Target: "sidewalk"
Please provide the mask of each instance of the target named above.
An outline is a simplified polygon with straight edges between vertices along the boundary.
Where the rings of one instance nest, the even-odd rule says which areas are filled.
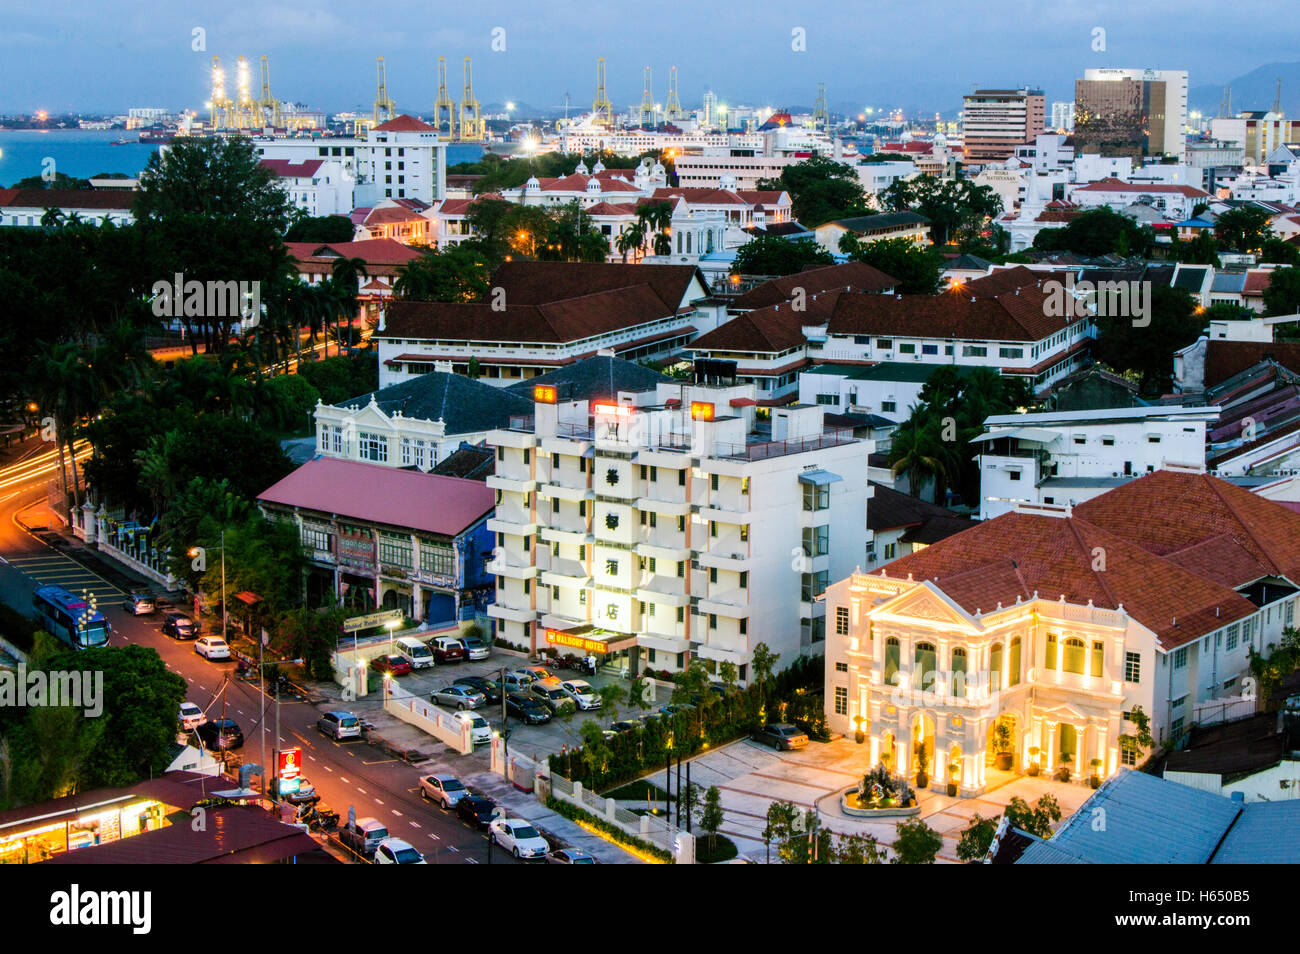
[[[157,595],[175,596],[181,591],[168,591],[158,584],[136,573],[124,565],[88,546],[71,532],[63,518],[51,509],[44,500],[15,513],[14,518],[18,525],[70,559],[82,564],[111,584],[126,593],[136,589],[147,590]]]

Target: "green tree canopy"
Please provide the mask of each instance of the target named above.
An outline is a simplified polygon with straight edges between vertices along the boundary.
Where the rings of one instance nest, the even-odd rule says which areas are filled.
[[[1259,251],[1269,233],[1271,216],[1268,211],[1257,206],[1249,205],[1224,211],[1215,222],[1214,234],[1223,248],[1243,252]]]
[[[483,300],[489,288],[492,262],[479,243],[466,242],[440,251],[431,251],[418,258],[399,266],[393,293],[400,299],[451,302],[478,302]]]
[[[1146,255],[1155,240],[1151,228],[1138,225],[1135,220],[1105,206],[1081,212],[1062,229],[1044,229],[1035,236],[1033,248],[1046,251],[1066,251],[1085,256],[1100,256],[1108,254],[1129,255]]]
[[[906,238],[883,239],[871,242],[861,242],[851,233],[846,233],[841,237],[840,250],[848,254],[851,259],[864,262],[897,279],[896,291],[903,294],[933,294],[939,291],[943,262],[942,254],[935,246],[921,246]]]
[[[776,236],[764,235],[752,239],[738,249],[732,268],[732,273],[752,275],[787,275],[812,267],[834,264],[834,258],[812,240],[790,241]]]
[[[809,159],[786,166],[778,178],[759,180],[757,188],[765,190],[783,190],[790,193],[794,218],[811,229],[831,220],[865,215],[870,212],[863,187],[852,166],[821,156],[815,155]]]
[[[942,246],[978,235],[989,220],[1001,211],[1001,199],[991,187],[976,184],[970,179],[941,179],[928,173],[908,179],[897,179],[881,194],[881,202],[885,207],[895,211],[914,210],[930,219],[931,239],[937,245]]]
[[[337,215],[305,216],[296,218],[285,234],[285,242],[346,243],[352,241],[355,231],[355,227],[349,217]]]
[[[1138,326],[1136,317],[1103,315],[1096,319],[1098,337],[1093,347],[1094,358],[1121,372],[1133,371],[1139,375],[1142,394],[1156,394],[1168,391],[1173,369],[1173,352],[1195,342],[1206,327],[1205,317],[1198,310],[1194,301],[1185,290],[1168,286],[1157,286],[1152,289],[1149,323]]]

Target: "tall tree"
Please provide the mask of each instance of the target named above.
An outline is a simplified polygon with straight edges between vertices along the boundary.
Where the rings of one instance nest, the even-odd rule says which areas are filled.
[[[778,178],[759,180],[759,190],[786,191],[790,195],[795,219],[811,229],[831,220],[865,215],[871,212],[863,187],[853,167],[826,157],[816,155],[803,161],[786,166]]]
[[[732,272],[737,274],[782,276],[801,271],[805,268],[835,264],[833,256],[811,240],[791,241],[773,235],[764,235],[752,239],[738,249],[732,267]]]
[[[908,179],[895,180],[881,195],[881,203],[893,211],[913,210],[930,219],[931,240],[941,246],[977,235],[988,221],[1001,211],[1001,199],[991,187],[976,184],[970,179],[940,179],[927,173]]]

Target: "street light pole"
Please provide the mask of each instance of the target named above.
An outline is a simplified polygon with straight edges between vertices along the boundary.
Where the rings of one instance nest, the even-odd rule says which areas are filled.
[[[221,564],[222,586],[222,634],[223,641],[227,636],[228,626],[227,615],[226,579],[225,566],[224,526],[221,531]]]

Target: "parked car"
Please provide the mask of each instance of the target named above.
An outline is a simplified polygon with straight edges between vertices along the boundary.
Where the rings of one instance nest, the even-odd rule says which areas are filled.
[[[373,817],[366,817],[357,820],[354,824],[345,824],[338,832],[339,839],[342,844],[357,854],[368,857],[374,854],[379,845],[390,837],[387,828]]]
[[[583,710],[601,709],[603,701],[594,688],[587,681],[580,679],[572,679],[561,682],[560,687],[576,704],[578,709]]]
[[[193,644],[195,652],[211,661],[227,660],[231,658],[229,646],[224,638],[217,636],[205,636],[197,639]]]
[[[467,656],[465,648],[458,637],[439,636],[432,641],[431,646],[436,662],[442,664],[464,660]]]
[[[507,693],[525,691],[537,679],[534,675],[523,670],[515,670],[505,674],[504,679],[504,687]]]
[[[459,710],[477,708],[486,704],[486,697],[467,686],[453,684],[436,690],[431,695],[431,701],[436,704],[446,705]]]
[[[195,731],[199,739],[207,749],[214,751],[240,749],[245,741],[242,731],[237,723],[230,719],[220,719],[205,722],[197,727]]]
[[[394,677],[408,674],[412,672],[411,663],[403,656],[396,654],[382,654],[371,659],[371,668],[380,673],[386,673]]]
[[[545,704],[538,699],[520,692],[509,692],[506,697],[506,706],[507,714],[515,717],[527,724],[539,724],[549,722],[552,717],[552,712]]]
[[[472,744],[479,745],[490,743],[491,731],[490,724],[480,715],[471,711],[457,711],[454,715],[457,721],[470,726],[470,736]]]
[[[207,717],[199,706],[191,702],[186,701],[181,703],[179,707],[178,721],[182,731],[188,731],[197,728],[207,721]]]
[[[420,795],[425,799],[439,802],[445,810],[450,810],[468,793],[463,784],[456,778],[449,774],[442,773],[428,775],[420,777]]]
[[[182,640],[193,639],[198,636],[199,630],[195,621],[185,614],[177,612],[169,612],[164,615],[161,632],[165,635]]]
[[[568,693],[563,690],[559,681],[554,679],[535,681],[529,688],[530,693],[540,700],[553,712],[557,712],[564,703],[572,701]]]
[[[518,858],[537,858],[546,856],[549,846],[534,826],[522,818],[509,818],[495,820],[489,827],[489,836],[495,844],[510,851]]]
[[[562,848],[550,852],[547,857],[548,863],[559,864],[597,864],[596,859],[589,853],[580,849],[572,848]]]
[[[407,660],[413,669],[432,668],[435,664],[433,652],[425,642],[416,638],[406,637],[397,640],[395,644],[396,652]]]
[[[317,727],[320,732],[337,741],[348,738],[356,738],[361,736],[361,722],[357,716],[347,711],[332,711],[324,714],[317,720]]]
[[[379,864],[428,864],[423,855],[406,841],[396,838],[387,838],[378,844],[374,853],[374,863]]]
[[[641,723],[635,720],[621,720],[611,723],[610,728],[613,732],[621,734],[633,731],[642,728]]]
[[[534,681],[538,681],[558,678],[554,673],[540,665],[532,665],[521,668],[523,670],[515,670],[530,673],[534,677]]]
[[[454,680],[453,685],[463,685],[483,695],[488,704],[500,704],[502,696],[501,684],[498,680],[477,676],[466,676]]]
[[[768,723],[760,729],[754,732],[752,736],[754,740],[770,746],[778,750],[791,750],[807,746],[809,741],[808,737],[803,731],[792,725],[784,723]]]
[[[487,828],[492,822],[497,811],[497,806],[491,799],[483,796],[467,795],[458,801],[456,808],[457,813],[460,818],[478,828]]]
[[[135,616],[153,614],[157,608],[154,596],[146,591],[134,590],[127,595],[123,603],[123,609]]]
[[[286,792],[282,797],[280,793],[280,778],[272,777],[269,786],[269,791],[272,797],[282,798],[283,801],[293,805],[304,805],[318,802],[320,798],[313,785],[305,777],[300,777],[298,789]]]
[[[669,704],[659,707],[658,711],[662,716],[670,718],[681,712],[687,712],[695,709],[695,706],[688,704]]]
[[[483,638],[475,636],[461,637],[461,642],[466,651],[468,659],[472,661],[477,661],[489,658],[490,654],[490,646]]]

